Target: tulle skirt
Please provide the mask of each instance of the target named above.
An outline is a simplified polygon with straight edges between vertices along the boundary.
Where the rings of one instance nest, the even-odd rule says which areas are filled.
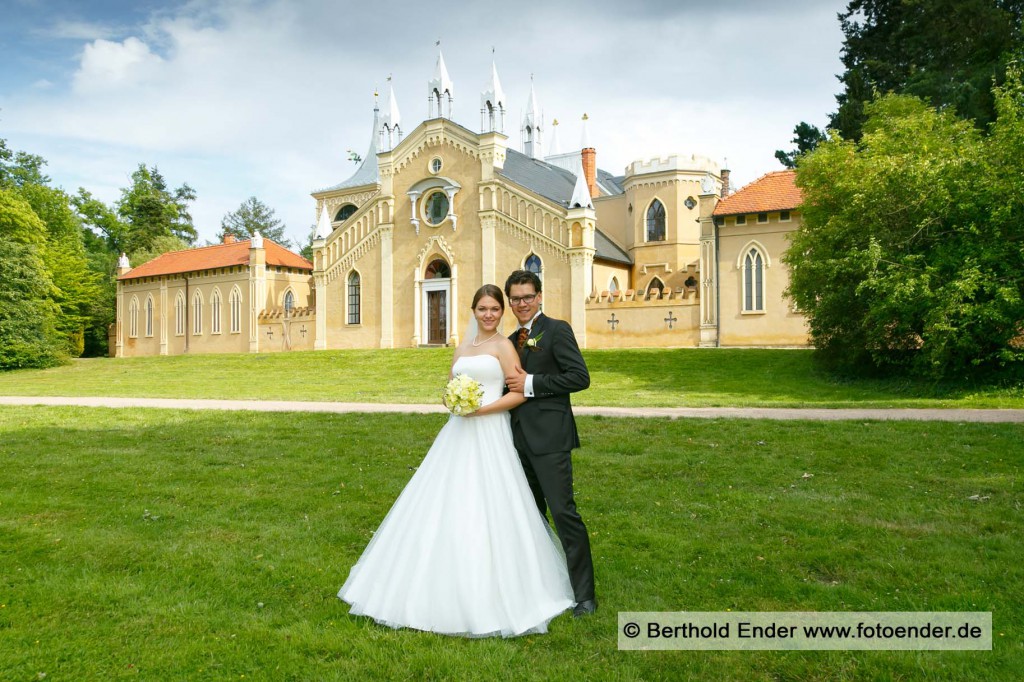
[[[561,545],[538,510],[513,445],[508,412],[478,417],[451,417],[437,437],[417,471],[393,505],[337,595],[351,605],[350,614],[369,616],[383,625],[470,637],[510,636],[546,632],[548,621],[575,603]]]

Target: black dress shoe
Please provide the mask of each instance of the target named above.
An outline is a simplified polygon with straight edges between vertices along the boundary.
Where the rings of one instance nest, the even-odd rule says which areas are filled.
[[[596,612],[597,608],[596,600],[592,599],[588,599],[581,602],[577,603],[573,610],[573,616],[579,618]]]

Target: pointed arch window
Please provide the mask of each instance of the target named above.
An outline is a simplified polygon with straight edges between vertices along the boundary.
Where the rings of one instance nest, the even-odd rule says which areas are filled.
[[[447,278],[451,278],[451,269],[447,262],[441,259],[435,259],[428,264],[425,273],[425,279]]]
[[[654,295],[660,298],[665,287],[662,281],[658,277],[654,277],[648,286],[647,291],[647,297]]]
[[[147,298],[146,307],[146,337],[153,337],[154,315],[154,304],[152,296]]]
[[[220,334],[222,325],[221,316],[221,295],[219,289],[214,289],[214,290],[211,296],[211,333],[216,334]]]
[[[608,289],[609,293],[615,293],[620,291],[620,286],[617,277],[613,276],[609,282]]]
[[[229,297],[230,319],[230,331],[233,333],[239,333],[241,330],[241,292],[236,286],[232,291]]]
[[[648,208],[646,217],[647,227],[646,233],[648,242],[657,241],[664,241],[666,238],[666,214],[664,206],[658,199],[655,199]]]
[[[536,274],[540,276],[542,272],[543,265],[540,257],[535,254],[531,254],[525,261],[524,266],[525,270]]]
[[[129,305],[128,317],[129,319],[129,336],[135,339],[138,335],[138,322],[139,304],[137,298],[133,297]]]
[[[203,329],[202,322],[203,302],[202,297],[200,292],[197,290],[193,297],[193,335],[201,335]]]
[[[176,335],[181,336],[185,335],[186,331],[186,317],[187,309],[185,297],[183,292],[179,292],[176,297],[175,306],[175,330]]]
[[[286,291],[284,298],[284,309],[287,315],[291,313],[295,306],[294,295],[290,289]]]
[[[350,273],[347,282],[347,324],[360,324],[361,316],[361,284],[360,275],[354,271]]]
[[[751,247],[744,257],[743,268],[743,312],[764,312],[764,275],[765,259],[759,248]]]

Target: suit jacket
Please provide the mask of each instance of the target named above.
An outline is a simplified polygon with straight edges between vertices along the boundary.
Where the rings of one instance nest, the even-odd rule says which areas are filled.
[[[521,364],[526,372],[533,375],[534,397],[511,411],[512,427],[520,430],[533,453],[538,455],[556,452],[567,452],[580,446],[578,434],[569,396],[570,393],[586,389],[590,383],[589,373],[570,325],[564,321],[553,319],[541,314],[533,322],[529,338],[538,340],[534,347],[526,346],[519,352]],[[515,343],[517,331],[508,337]]]

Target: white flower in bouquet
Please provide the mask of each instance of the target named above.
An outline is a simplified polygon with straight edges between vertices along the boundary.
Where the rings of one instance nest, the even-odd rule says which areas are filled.
[[[480,408],[483,395],[483,389],[477,381],[467,375],[460,373],[451,379],[446,386],[443,393],[443,402],[450,412],[458,416],[464,416],[472,413]]]

